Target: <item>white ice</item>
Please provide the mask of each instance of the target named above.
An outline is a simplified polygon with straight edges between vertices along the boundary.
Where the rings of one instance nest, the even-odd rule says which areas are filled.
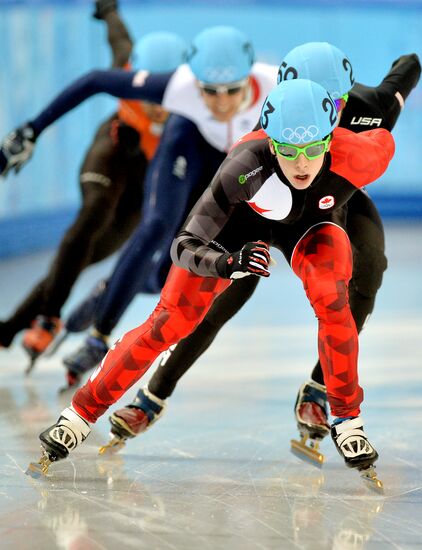
[[[39,458],[38,433],[54,422],[71,397],[60,398],[56,390],[65,381],[61,358],[79,343],[77,336],[66,342],[54,358],[40,360],[30,378],[23,375],[27,360],[18,340],[10,350],[0,350],[0,549],[181,549],[185,550],[268,549],[411,549],[422,548],[422,350],[422,225],[389,225],[386,230],[389,265],[373,316],[361,336],[360,379],[365,391],[363,410],[367,433],[380,455],[377,471],[385,486],[384,496],[369,492],[356,472],[346,468],[328,437],[321,445],[327,461],[321,470],[297,459],[289,450],[290,439],[297,436],[292,411],[298,387],[309,374],[316,356],[316,322],[300,285],[280,255],[269,280],[262,281],[252,300],[221,333],[212,347],[183,378],[170,400],[167,413],[149,432],[130,442],[120,454],[110,458],[98,457],[98,447],[109,439],[107,415],[100,419],[86,443],[66,461],[52,465],[50,478],[37,482],[23,474],[29,462]],[[0,317],[5,318],[45,269],[52,255],[45,253],[0,263]],[[114,336],[144,320],[156,301],[156,297],[138,297]],[[65,311],[112,265],[112,260],[89,270],[79,281]],[[127,404],[136,392],[133,388],[116,406]]]

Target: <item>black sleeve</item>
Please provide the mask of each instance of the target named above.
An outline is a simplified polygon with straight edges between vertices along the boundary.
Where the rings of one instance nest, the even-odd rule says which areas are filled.
[[[112,68],[122,68],[128,63],[132,49],[133,43],[129,33],[125,25],[118,12],[113,10],[104,16],[104,21],[106,22],[107,28],[108,42],[112,52]]]
[[[419,80],[421,72],[421,67],[419,59],[416,54],[403,55],[394,62],[390,70],[381,83],[376,89],[376,91],[386,124],[387,129],[392,130],[400,114],[403,104],[402,100],[405,101]],[[402,98],[398,97],[398,92]]]
[[[385,77],[380,85],[380,88],[393,89],[401,94],[401,95],[405,101],[410,93],[417,84],[420,78],[421,70],[421,65],[418,56],[415,54],[411,54],[407,55],[404,55],[394,61],[389,72]]]

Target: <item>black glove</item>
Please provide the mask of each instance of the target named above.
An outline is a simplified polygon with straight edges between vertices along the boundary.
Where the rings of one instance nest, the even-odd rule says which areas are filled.
[[[233,253],[226,253],[217,261],[216,268],[219,275],[223,278],[238,279],[252,274],[258,276],[267,277],[271,274],[268,268],[271,262],[268,244],[262,241],[249,242],[244,245],[240,251]]]
[[[28,124],[23,126],[18,128],[7,135],[0,144],[0,173],[2,176],[6,176],[10,170],[14,169],[15,173],[18,173],[21,167],[31,158],[36,138],[33,128]]]
[[[113,11],[117,11],[118,7],[118,3],[117,0],[95,0],[95,10],[93,14],[93,17],[99,20],[104,19],[106,15]]]

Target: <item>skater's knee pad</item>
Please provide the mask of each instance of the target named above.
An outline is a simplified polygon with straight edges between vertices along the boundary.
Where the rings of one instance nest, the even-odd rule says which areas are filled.
[[[342,323],[348,315],[348,300],[347,283],[343,280],[321,278],[319,279],[309,279],[306,291],[307,296],[313,308],[317,318],[328,323]]]
[[[382,249],[365,244],[355,250],[354,257],[353,276],[351,282],[355,290],[364,296],[370,298],[375,296],[382,283],[383,274],[387,267],[387,259]]]

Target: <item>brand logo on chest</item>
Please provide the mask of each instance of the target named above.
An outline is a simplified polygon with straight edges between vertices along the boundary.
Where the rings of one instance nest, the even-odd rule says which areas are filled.
[[[333,207],[335,203],[335,200],[333,196],[329,195],[324,197],[319,200],[319,208],[322,210],[328,209]]]
[[[259,166],[259,167],[246,174],[243,174],[238,177],[238,181],[242,186],[248,179],[249,178],[254,176],[258,173],[263,169],[263,166]]]

